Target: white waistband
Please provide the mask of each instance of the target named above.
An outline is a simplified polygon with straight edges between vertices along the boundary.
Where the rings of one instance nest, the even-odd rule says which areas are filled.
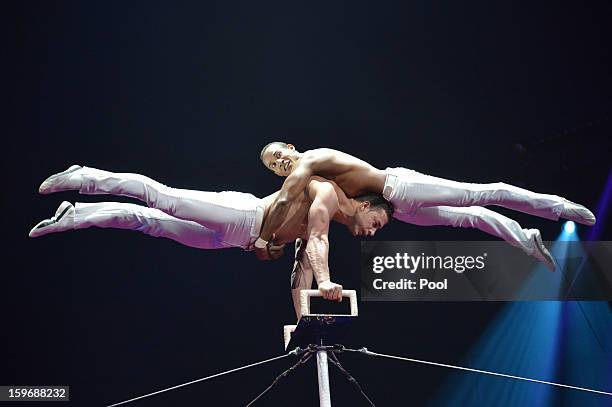
[[[395,188],[397,181],[397,175],[394,174],[390,172],[391,168],[387,168],[385,171],[386,173],[385,182],[382,195],[388,201],[389,201],[392,193]]]
[[[262,205],[257,205],[256,208],[255,220],[251,229],[249,245],[245,250],[250,251],[254,250],[254,243],[259,236],[262,228],[264,214],[265,212],[265,207]]]

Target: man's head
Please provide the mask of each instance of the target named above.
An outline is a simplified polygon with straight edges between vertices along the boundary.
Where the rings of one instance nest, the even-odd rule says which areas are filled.
[[[353,199],[357,204],[352,223],[346,225],[354,236],[373,236],[376,232],[393,219],[393,206],[388,202],[379,194],[366,194]]]
[[[278,141],[267,144],[261,151],[260,158],[265,167],[280,176],[288,176],[293,170],[300,156],[300,154],[293,145]]]

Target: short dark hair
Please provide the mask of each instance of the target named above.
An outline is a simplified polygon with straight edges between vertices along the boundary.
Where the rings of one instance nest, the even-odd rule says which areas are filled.
[[[284,142],[276,141],[269,143],[264,146],[260,153],[260,160],[264,161],[263,160],[263,155],[264,153],[268,148],[269,147],[273,145],[277,145],[282,148],[287,148],[288,146],[288,144]]]
[[[381,194],[373,193],[369,193],[353,198],[357,201],[362,202],[366,201],[370,203],[370,210],[378,209],[382,209],[388,216],[390,223],[393,218],[394,209],[392,205],[386,200],[384,198]]]

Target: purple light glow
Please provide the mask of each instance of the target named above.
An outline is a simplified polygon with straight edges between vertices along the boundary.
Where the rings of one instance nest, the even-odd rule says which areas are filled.
[[[595,214],[597,221],[595,225],[591,229],[586,240],[591,241],[598,240],[602,233],[602,229],[604,224],[605,224],[612,198],[612,169],[611,169],[608,176],[602,195],[599,201],[597,209]]]

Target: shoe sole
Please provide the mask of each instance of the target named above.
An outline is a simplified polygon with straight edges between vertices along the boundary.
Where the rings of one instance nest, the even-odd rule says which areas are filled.
[[[75,207],[69,202],[64,200],[60,205],[56,211],[54,217],[47,219],[41,221],[32,228],[29,233],[29,237],[38,237],[47,233],[42,234],[38,234],[35,232],[45,227],[47,227],[60,221],[70,209]]]
[[[58,208],[54,216],[55,220],[58,221],[62,219],[62,218],[66,213],[69,209],[74,207],[71,203],[67,201],[63,201]]]

